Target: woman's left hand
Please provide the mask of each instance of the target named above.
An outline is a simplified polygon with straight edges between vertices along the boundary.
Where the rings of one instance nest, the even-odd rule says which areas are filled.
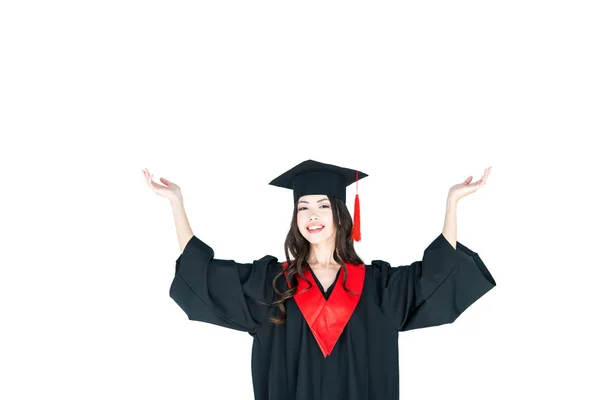
[[[473,176],[469,176],[464,182],[457,184],[451,187],[449,191],[449,197],[457,201],[462,198],[474,192],[482,187],[486,182],[491,170],[491,166],[484,170],[484,174],[482,178],[475,182],[471,183]]]

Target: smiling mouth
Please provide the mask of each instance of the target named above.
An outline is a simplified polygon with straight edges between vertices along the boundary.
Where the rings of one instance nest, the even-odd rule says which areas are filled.
[[[319,227],[321,228],[313,229],[308,229],[308,228],[306,229],[310,232],[308,233],[316,233],[321,232],[324,228],[324,226]]]

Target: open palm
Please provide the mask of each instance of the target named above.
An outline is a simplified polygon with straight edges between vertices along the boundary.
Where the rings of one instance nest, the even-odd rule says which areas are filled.
[[[449,191],[449,196],[457,200],[470,194],[474,192],[484,186],[486,182],[491,170],[491,166],[485,169],[484,174],[478,181],[471,183],[473,176],[469,176],[464,182],[457,184],[451,187]]]
[[[157,195],[171,199],[173,199],[180,195],[181,193],[180,187],[176,184],[162,177],[158,179],[165,185],[158,184],[152,180],[153,176],[146,168],[142,170],[145,179],[150,187]]]

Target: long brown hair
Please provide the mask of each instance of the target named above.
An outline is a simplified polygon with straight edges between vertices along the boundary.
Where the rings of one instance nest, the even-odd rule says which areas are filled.
[[[303,273],[308,271],[306,261],[309,255],[310,247],[310,242],[305,239],[298,229],[297,220],[298,207],[295,202],[290,228],[285,241],[285,254],[287,265],[286,273],[292,287],[282,293],[277,289],[276,282],[280,278],[285,279],[283,269],[277,274],[272,283],[274,291],[281,297],[271,304],[278,307],[281,312],[280,316],[270,318],[271,323],[280,324],[285,323],[286,317],[285,300],[292,298],[297,292],[297,280],[292,279],[297,275],[309,283],[309,290],[312,286]],[[332,196],[328,196],[332,208],[333,222],[336,229],[335,242],[334,260],[344,268],[343,289],[352,294],[359,295],[346,287],[346,283],[348,271],[345,263],[364,264],[355,251],[351,234],[353,222],[345,203],[339,198]],[[304,264],[305,268],[298,268]]]

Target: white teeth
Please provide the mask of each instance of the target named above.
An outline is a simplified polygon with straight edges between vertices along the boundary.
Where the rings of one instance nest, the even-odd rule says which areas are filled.
[[[310,227],[307,229],[312,230],[319,229],[325,227],[323,226],[316,226],[314,227]]]

